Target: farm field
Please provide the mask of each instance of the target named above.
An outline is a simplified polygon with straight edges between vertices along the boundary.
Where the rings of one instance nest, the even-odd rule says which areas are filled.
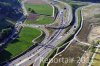
[[[100,66],[100,48],[96,54],[95,59],[94,57],[93,64],[90,66]]]
[[[41,35],[41,31],[38,30],[34,28],[35,29],[31,28],[26,28],[26,27],[22,29],[19,35],[19,38],[18,38],[10,43],[9,44],[5,49],[4,47],[4,51],[0,54],[0,59],[1,57],[0,62],[7,60],[16,56],[23,52],[27,49],[33,45],[32,40],[40,35]],[[4,58],[1,58],[2,57]]]
[[[51,16],[53,11],[52,7],[50,5],[44,4],[30,4],[26,3],[25,6],[28,12],[30,7],[35,13],[45,15],[50,15]]]
[[[37,17],[34,19],[33,16],[30,20],[30,18],[27,19],[25,23],[28,24],[49,24],[54,22],[52,21],[54,21],[52,17],[43,15],[41,15]]]

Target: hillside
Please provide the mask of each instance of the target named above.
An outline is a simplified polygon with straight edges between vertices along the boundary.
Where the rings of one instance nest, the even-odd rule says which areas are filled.
[[[23,14],[22,13],[20,3],[16,0],[0,0],[0,41],[1,41],[10,33],[16,22]]]

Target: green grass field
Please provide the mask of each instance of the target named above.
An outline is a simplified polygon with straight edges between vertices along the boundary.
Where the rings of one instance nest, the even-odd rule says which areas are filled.
[[[94,17],[96,18],[100,18],[100,14],[95,14]]]
[[[43,15],[39,16],[37,19],[33,20],[35,19],[32,20],[28,20],[28,18],[25,23],[28,24],[49,24],[54,22],[52,17]]]
[[[40,35],[41,35],[41,31],[38,30],[34,28],[35,29],[31,28],[23,28],[20,33],[19,36],[19,38],[10,43],[0,55],[0,62],[4,61],[16,56],[17,55],[21,53],[27,49],[31,46],[33,45],[32,40]]]
[[[99,48],[98,52],[95,57],[93,61],[93,64],[90,66],[100,66],[100,50]]]
[[[38,14],[51,15],[52,15],[52,12],[53,10],[51,6],[46,4],[36,4],[38,5],[34,4],[30,4],[26,3],[25,6],[27,10],[30,8],[32,9]]]

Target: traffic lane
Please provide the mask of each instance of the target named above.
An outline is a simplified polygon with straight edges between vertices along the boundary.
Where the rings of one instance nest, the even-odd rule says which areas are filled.
[[[34,66],[40,66],[41,61],[46,62],[42,60],[48,55],[48,53],[52,51],[52,49],[48,48],[47,47],[44,51],[46,52],[42,53],[43,54],[39,53],[41,54],[37,59],[34,63]],[[47,59],[47,58],[46,57],[46,59]]]
[[[41,59],[45,54],[45,53],[49,51],[49,49],[45,49],[44,47],[43,51],[42,51],[37,54],[32,56],[25,61],[25,59],[23,63],[18,63],[17,65],[23,66],[24,65],[28,66],[32,64],[30,63],[35,63],[35,60],[36,62],[39,57]]]
[[[35,54],[31,54],[30,56],[26,58],[22,61],[16,64],[18,65],[22,65],[28,61],[29,60],[33,59],[36,60],[34,59],[40,55],[37,53],[40,53],[42,51],[42,53],[44,52],[42,50],[44,50],[46,48],[42,47],[44,48],[39,51]]]
[[[10,65],[12,65],[19,62],[27,57],[28,57],[32,54],[33,54],[38,51],[41,47],[42,46],[38,46],[36,47],[29,52],[28,52],[24,55],[11,62]]]

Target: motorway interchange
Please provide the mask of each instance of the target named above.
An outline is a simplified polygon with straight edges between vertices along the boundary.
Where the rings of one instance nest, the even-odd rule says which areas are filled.
[[[56,20],[60,22],[57,22],[60,24],[57,26],[53,26],[53,24],[45,25],[38,25],[24,24],[20,23],[21,26],[25,27],[28,26],[26,27],[39,28],[45,28],[58,29],[56,30],[55,30],[53,34],[49,37],[48,36],[48,32],[45,31],[47,30],[43,30],[46,34],[46,36],[44,40],[40,43],[38,43],[38,45],[34,48],[25,54],[12,61],[7,63],[6,65],[11,66],[27,66],[31,65],[36,66],[40,66],[42,60],[40,59],[43,58],[41,59],[45,59],[46,56],[53,50],[61,45],[62,41],[63,42],[71,36],[74,35],[74,38],[77,33],[77,29],[78,30],[81,24],[79,24],[80,21],[78,19],[79,15],[78,17],[78,13],[80,9],[77,9],[75,12],[75,21],[73,25],[71,27],[68,32],[65,33],[67,27],[70,26],[71,23],[73,18],[72,10],[71,6],[68,5],[68,4],[61,1],[47,1],[45,0],[47,3],[58,8],[58,13],[56,18],[55,21],[56,23]],[[24,15],[27,15],[27,11],[25,10],[24,6],[22,6],[24,11]],[[60,7],[62,6],[57,3],[63,4],[62,5],[65,7]],[[64,16],[65,14],[66,16],[66,17]],[[24,3],[23,1],[22,4]]]

